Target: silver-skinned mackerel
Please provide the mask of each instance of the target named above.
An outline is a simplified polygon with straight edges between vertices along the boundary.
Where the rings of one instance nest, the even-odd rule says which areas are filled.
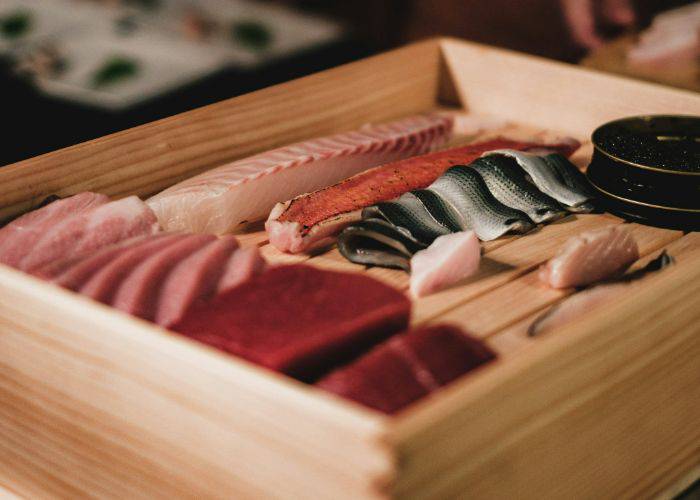
[[[489,189],[496,199],[507,206],[524,212],[536,223],[542,223],[552,221],[564,216],[566,212],[556,200],[541,191],[528,181],[523,170],[517,166],[513,160],[502,156],[489,156],[478,159],[469,166],[474,169],[481,175]]]
[[[489,190],[483,178],[475,170],[465,166],[456,166],[450,168],[427,189],[439,195],[454,212],[460,225],[460,230],[474,230],[479,239],[486,241],[492,240],[509,232],[524,233],[535,227],[525,213],[507,206],[497,200]]]
[[[530,153],[507,149],[489,151],[482,156],[486,157],[494,155],[508,157],[514,159],[527,174],[538,189],[564,205],[569,211],[579,213],[592,211],[594,207],[592,203],[593,197],[585,183],[585,179],[575,166],[565,158],[558,155],[551,155],[540,156]]]

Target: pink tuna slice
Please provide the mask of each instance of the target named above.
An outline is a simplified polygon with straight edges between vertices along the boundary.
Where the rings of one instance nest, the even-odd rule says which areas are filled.
[[[210,170],[173,186],[147,200],[165,229],[217,234],[223,234],[237,229],[241,224],[265,218],[276,203],[335,183],[374,166],[424,153],[443,143],[451,134],[453,117],[434,115],[420,115],[389,123],[365,126],[359,130],[305,141],[262,153]]]
[[[225,293],[250,279],[251,277],[261,273],[267,268],[267,264],[258,247],[248,247],[239,249],[231,256],[224,270],[217,286],[217,294],[221,294]]]
[[[629,228],[625,224],[611,226],[600,230],[587,232],[570,238],[559,250],[556,256],[549,260],[540,270],[539,277],[542,282],[553,288],[563,288],[583,286],[602,280],[610,278],[625,271],[631,264],[639,258],[639,250]]]
[[[208,297],[215,292],[219,281],[226,265],[239,245],[237,239],[232,236],[225,236],[207,244],[203,247],[175,265],[165,279],[162,285],[155,316],[155,322],[164,327],[168,327],[178,321],[187,309],[195,300]]]
[[[439,236],[427,249],[417,252],[411,259],[410,291],[413,296],[420,297],[433,293],[453,285],[475,273],[479,267],[481,252],[479,241],[473,230]]]
[[[140,262],[122,282],[115,293],[111,305],[118,309],[146,320],[153,320],[159,300],[161,290],[169,273],[177,264],[213,241],[217,238],[212,235],[187,235],[186,237],[164,248]]]
[[[31,248],[52,228],[68,219],[89,211],[94,208],[108,203],[110,198],[104,195],[90,192],[84,192],[67,198],[55,201],[41,208],[32,211],[16,219],[0,229],[0,262],[16,268]]]
[[[168,234],[163,236],[157,235],[150,238],[142,244],[138,244],[126,249],[118,255],[114,259],[91,276],[83,285],[76,289],[80,293],[101,302],[106,303],[110,302],[117,288],[133,269],[137,265],[148,257],[169,246],[185,238],[187,235],[177,234]]]
[[[32,271],[56,260],[79,256],[135,236],[158,233],[159,228],[155,215],[138,197],[132,196],[102,205],[57,224],[44,235],[32,248],[26,256],[19,264],[18,268],[27,271]]]

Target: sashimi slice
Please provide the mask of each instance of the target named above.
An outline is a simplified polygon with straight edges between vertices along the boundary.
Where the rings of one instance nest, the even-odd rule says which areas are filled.
[[[396,198],[409,191],[426,188],[451,166],[470,163],[486,152],[497,149],[530,150],[557,152],[569,156],[581,145],[570,137],[555,144],[546,144],[515,141],[503,138],[493,140],[415,157],[379,166],[356,175],[329,187],[277,204],[270,214],[265,226],[271,243],[281,251],[296,253],[304,251],[333,239],[342,229],[361,219],[361,210],[376,203]]]
[[[393,337],[350,364],[331,373],[317,382],[316,386],[384,413],[393,414],[481,365],[495,359],[495,354],[479,341],[470,337],[458,328],[447,325],[438,325],[413,330]]]
[[[477,237],[474,231],[463,231],[442,236],[436,239],[427,249],[419,251],[411,258],[410,292],[415,297],[425,296],[448,287],[472,275],[478,270],[481,254],[481,248]]]
[[[542,282],[553,288],[566,288],[586,285],[612,277],[623,272],[635,261],[639,258],[639,248],[629,229],[625,224],[612,226],[600,230],[587,232],[570,238],[560,249],[555,256],[551,259],[541,268],[539,277]]]
[[[369,125],[359,130],[307,141],[269,151],[216,168],[175,185],[158,194],[147,201],[156,213],[164,229],[219,234],[233,231],[243,223],[263,219],[276,203],[329,185],[374,166],[426,152],[443,143],[449,136],[452,128],[453,118],[439,115],[421,115],[385,124]]]
[[[148,206],[136,196],[132,196],[105,204],[71,217],[56,224],[42,236],[19,263],[17,267],[22,270],[32,271],[56,260],[74,257],[88,253],[135,236],[154,234],[160,230],[155,216]]]
[[[109,303],[121,282],[126,278],[136,265],[146,258],[156,253],[160,250],[186,238],[184,234],[168,234],[161,237],[152,237],[147,241],[124,250],[111,261],[91,276],[77,291],[82,294],[104,303]]]
[[[169,245],[140,262],[121,283],[114,294],[111,303],[113,307],[146,320],[153,320],[155,315],[163,285],[169,272],[182,261],[217,238],[212,235],[188,235],[182,239]]]
[[[187,308],[197,299],[207,297],[214,293],[226,265],[239,245],[237,239],[232,236],[225,236],[211,242],[182,260],[174,266],[165,279],[161,287],[155,314],[155,322],[162,326],[167,327],[178,321]]]
[[[363,274],[334,272],[303,265],[272,266],[261,274],[254,276],[247,282],[209,300],[197,301],[171,329],[198,341],[266,367],[306,380],[311,380],[339,363],[344,362],[394,333],[406,328],[410,314],[410,303],[403,293]]]
[[[227,263],[223,271],[220,279],[217,285],[217,294],[227,293],[226,292],[245,282],[253,276],[261,273],[267,268],[267,264],[258,247],[255,246],[237,249]]]
[[[94,208],[108,203],[110,198],[105,195],[89,192],[83,192],[67,198],[58,200],[21,216],[0,229],[0,262],[16,268],[22,260],[44,234],[57,225],[72,217],[77,216]]]

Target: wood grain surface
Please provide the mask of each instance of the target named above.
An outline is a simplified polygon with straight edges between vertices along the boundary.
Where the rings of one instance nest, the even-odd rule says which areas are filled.
[[[412,498],[472,498],[652,497],[670,491],[700,466],[700,241],[697,234],[630,224],[641,248],[640,265],[666,247],[678,263],[633,285],[631,291],[562,330],[531,339],[524,333],[536,315],[574,292],[543,288],[536,280],[537,269],[570,237],[587,230],[628,222],[608,214],[573,215],[523,236],[510,236],[485,244],[483,264],[477,276],[437,294],[414,301],[413,324],[452,321],[484,340],[500,354],[499,360],[390,418],[259,368],[4,267],[0,267],[0,482],[25,497],[285,497],[364,498],[393,496]],[[700,96],[448,39],[423,43],[13,165],[0,171],[0,217],[12,217],[53,193],[66,195],[90,188],[113,195],[148,194],[212,166],[288,142],[453,104],[471,112],[505,121],[495,129],[456,138],[454,143],[503,136],[544,139],[568,133],[585,142],[595,125],[628,114],[679,112],[700,114]],[[260,223],[239,237],[243,245],[256,245],[273,264],[303,262],[323,268],[365,273],[401,289],[407,289],[408,277],[403,271],[364,267],[349,263],[332,247],[310,255],[287,255],[270,246]],[[592,149],[588,142],[573,158],[580,167],[587,165]]]

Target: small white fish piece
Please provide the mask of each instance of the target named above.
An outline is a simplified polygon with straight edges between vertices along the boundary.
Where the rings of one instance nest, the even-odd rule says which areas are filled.
[[[416,252],[411,259],[410,293],[415,297],[425,296],[451,286],[472,275],[478,270],[481,256],[481,249],[478,238],[473,230],[469,230],[450,234],[438,237],[427,249]]]
[[[558,253],[541,268],[539,275],[540,281],[553,288],[559,288],[579,287],[610,278],[625,271],[629,266],[639,258],[639,251],[637,243],[626,225],[622,224],[610,226],[601,230],[586,232],[571,238],[559,249]]]

